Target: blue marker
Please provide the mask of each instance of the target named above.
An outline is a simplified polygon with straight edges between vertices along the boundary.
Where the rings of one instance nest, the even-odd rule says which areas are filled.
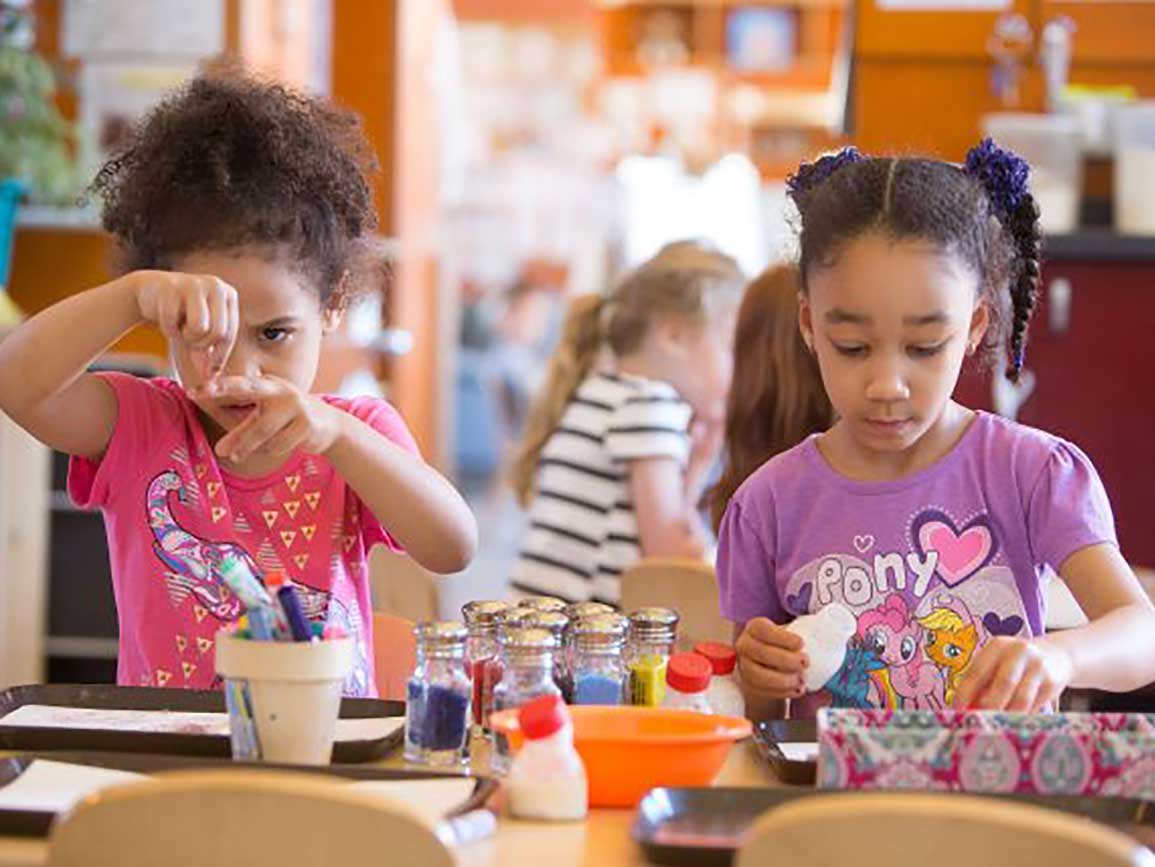
[[[270,606],[261,605],[248,609],[249,631],[253,640],[264,641],[272,641],[276,639],[276,611]]]
[[[294,588],[282,570],[270,570],[265,577],[266,585],[269,591],[273,593],[279,601],[294,641],[305,642],[316,640],[311,627],[301,608],[300,601]]]

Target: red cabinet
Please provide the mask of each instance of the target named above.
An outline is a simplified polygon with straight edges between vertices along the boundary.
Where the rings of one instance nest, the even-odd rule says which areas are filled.
[[[1088,257],[1053,259],[1045,265],[1042,302],[1032,326],[1026,367],[1036,375],[1035,389],[1020,408],[1017,420],[1063,437],[1077,444],[1091,457],[1103,479],[1113,505],[1123,554],[1134,564],[1155,568],[1155,241],[1151,239],[1151,257],[1129,261],[1096,260]],[[963,404],[991,409],[993,405],[990,375],[967,371],[956,394]]]

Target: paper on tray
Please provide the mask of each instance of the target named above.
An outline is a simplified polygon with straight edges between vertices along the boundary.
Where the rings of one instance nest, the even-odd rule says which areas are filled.
[[[228,736],[228,716],[223,713],[218,713],[79,708],[30,704],[20,707],[0,719],[0,725],[28,727],[111,730],[144,733],[167,733],[218,736]],[[383,739],[404,726],[404,719],[400,717],[375,717],[362,719],[338,719],[335,741],[362,741]]]
[[[66,810],[88,795],[111,786],[146,779],[142,774],[37,759],[14,781],[0,788],[0,810],[25,810],[58,813]]]
[[[818,754],[818,747],[817,743],[811,742],[801,742],[797,743],[780,743],[777,745],[787,760],[797,762],[812,762],[817,760]]]

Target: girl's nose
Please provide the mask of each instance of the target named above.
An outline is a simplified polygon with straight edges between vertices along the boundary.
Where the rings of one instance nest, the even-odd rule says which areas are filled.
[[[881,365],[873,370],[867,388],[866,396],[869,400],[884,403],[892,403],[908,400],[910,396],[909,386],[900,368],[896,365]]]

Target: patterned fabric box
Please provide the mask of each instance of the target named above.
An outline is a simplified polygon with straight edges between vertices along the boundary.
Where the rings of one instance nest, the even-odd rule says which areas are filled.
[[[818,787],[832,789],[906,789],[1038,794],[1097,795],[1155,799],[1155,715],[1066,713],[1037,715],[991,712],[825,709],[818,714],[819,744]]]

